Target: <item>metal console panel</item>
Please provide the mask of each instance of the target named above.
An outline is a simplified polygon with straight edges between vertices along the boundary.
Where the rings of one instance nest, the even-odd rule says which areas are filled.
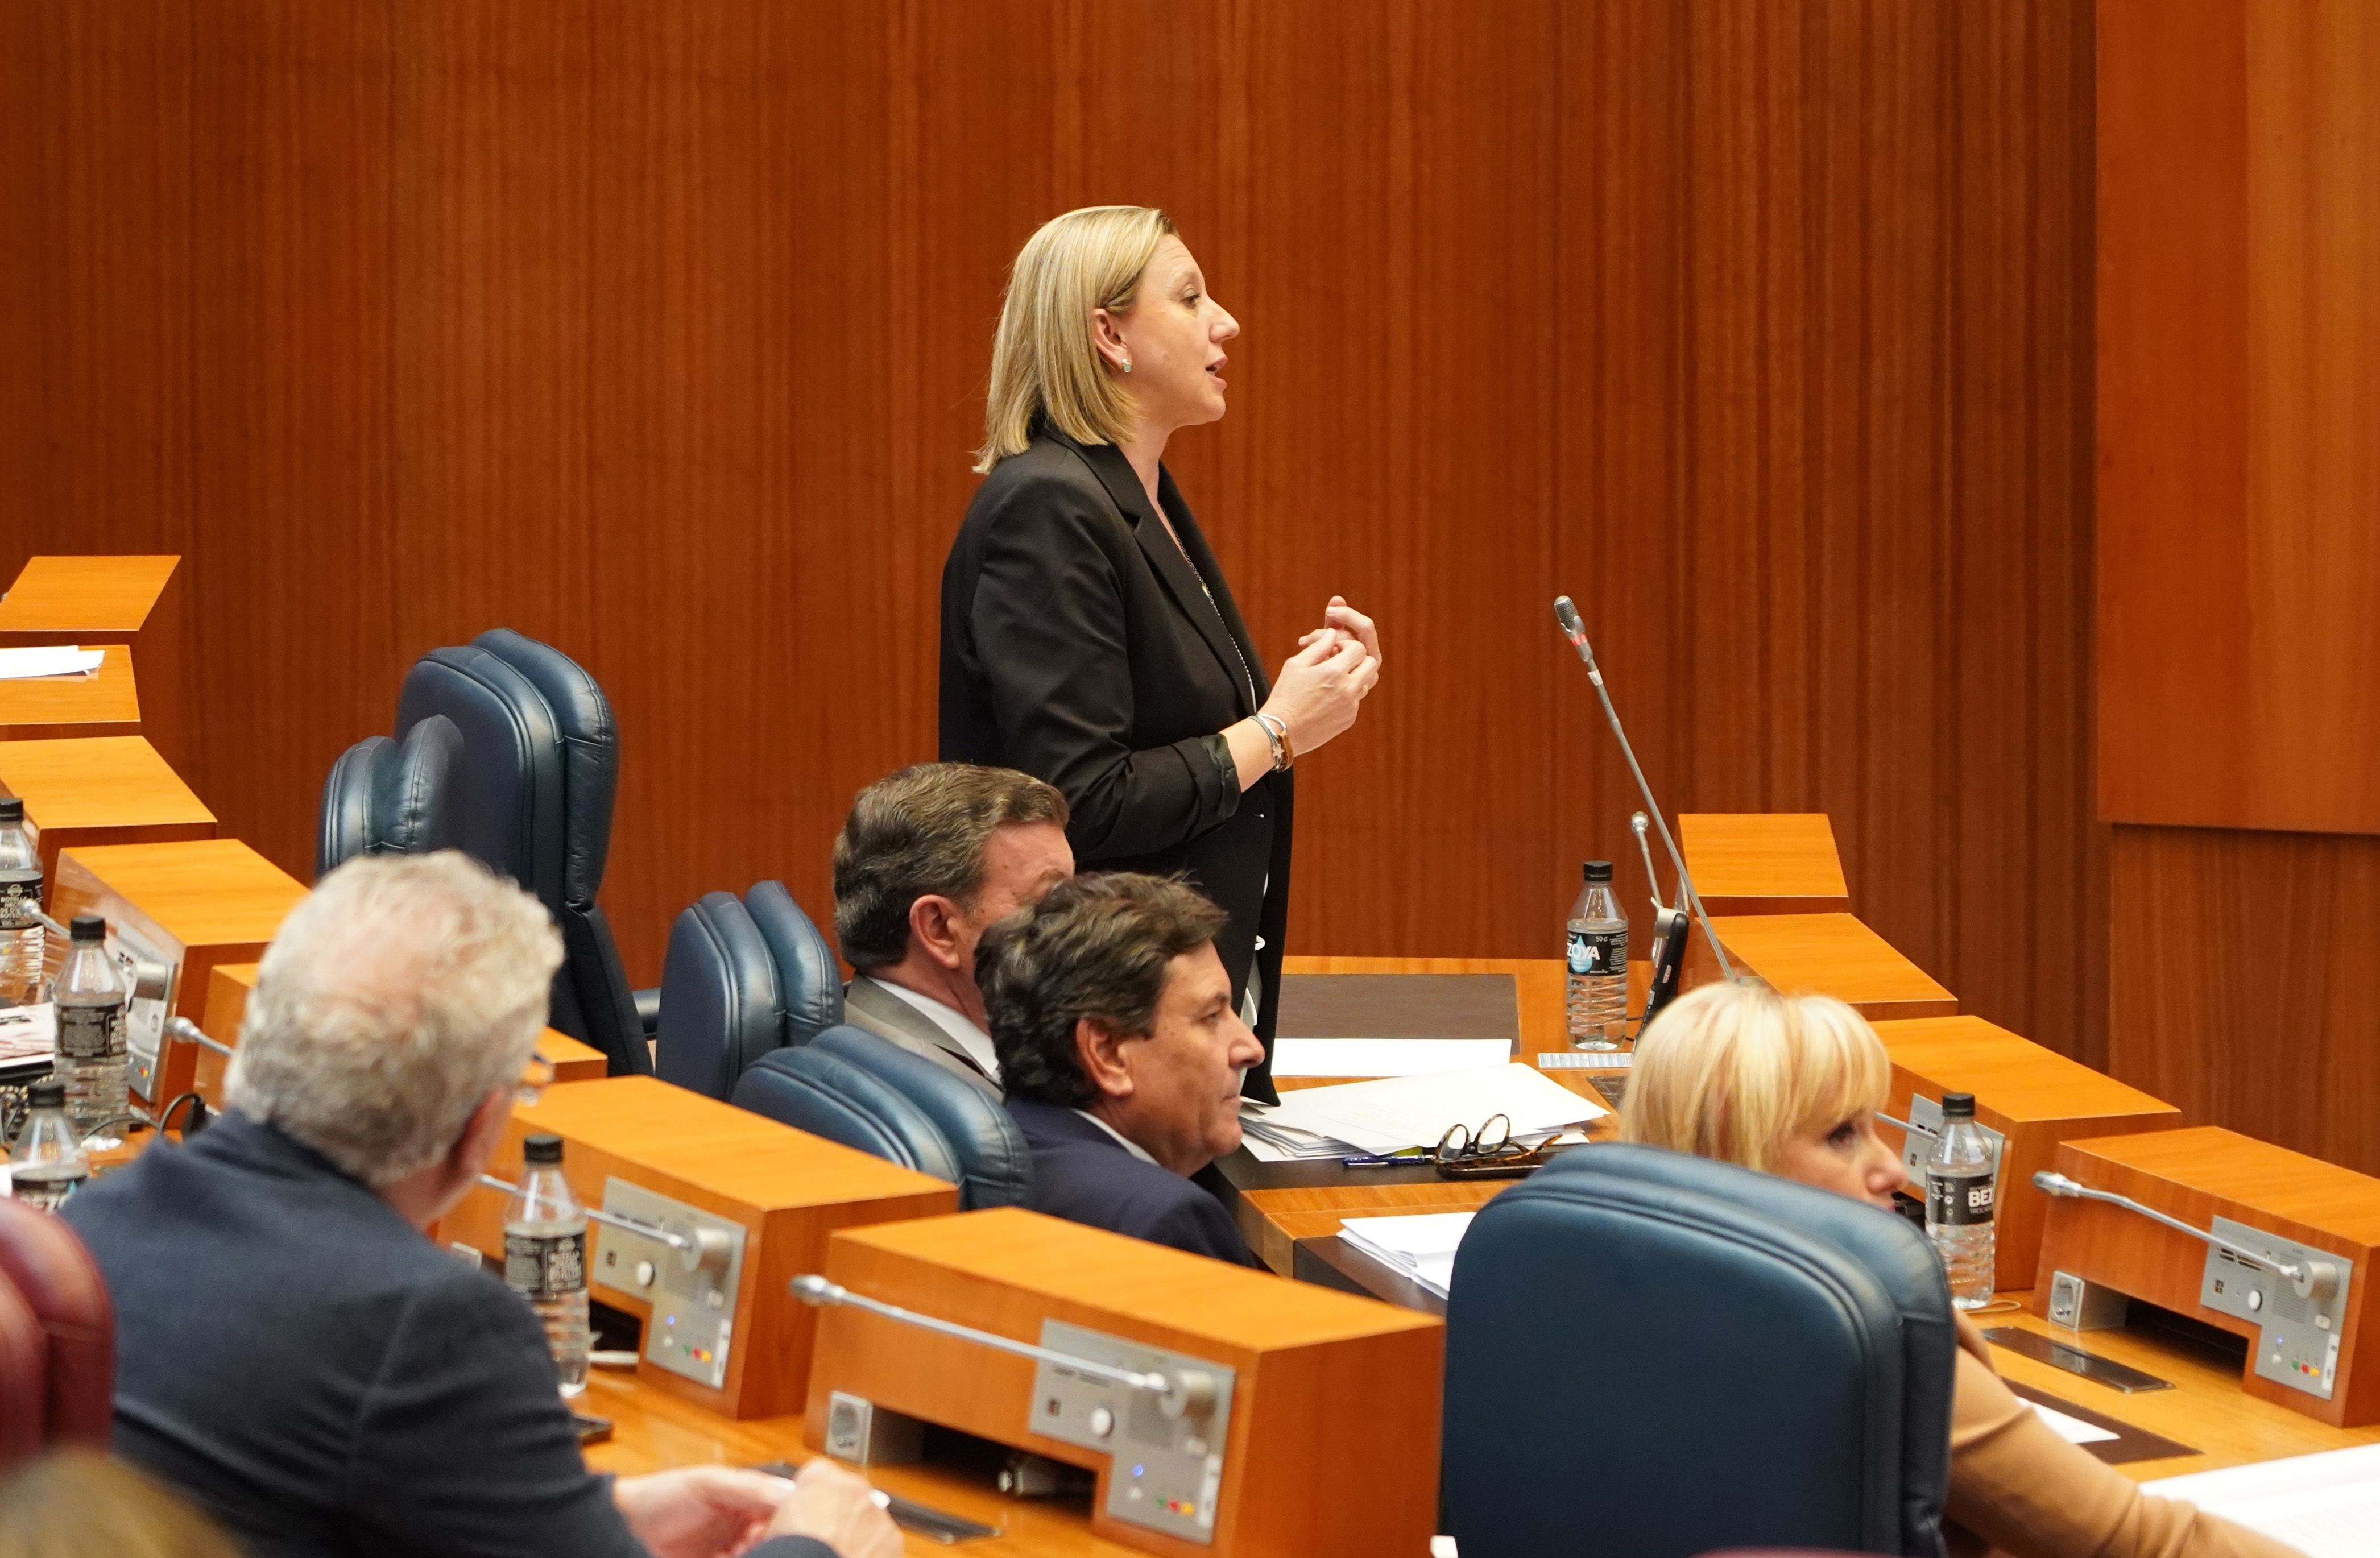
[[[590,1228],[596,1248],[590,1257],[592,1280],[650,1304],[650,1313],[644,1333],[644,1358],[656,1366],[711,1388],[724,1388],[735,1319],[735,1301],[747,1232],[742,1225],[615,1178],[606,1178],[602,1210],[662,1229],[686,1241],[684,1249],[618,1226],[599,1223]]]
[[[1114,1367],[1145,1372],[1203,1373],[1214,1382],[1212,1407],[1170,1416],[1159,1395],[1087,1376],[1056,1363],[1038,1363],[1027,1428],[1036,1432],[1112,1456],[1105,1512],[1119,1520],[1202,1544],[1212,1544],[1235,1371],[1228,1366],[1142,1345],[1107,1334],[1046,1320],[1038,1338],[1042,1347]]]
[[[2258,1325],[2252,1361],[2256,1375],[2327,1401],[2333,1396],[2353,1262],[2331,1251],[2289,1240],[2229,1219],[2216,1216],[2211,1224],[2214,1234],[2268,1257],[2276,1263],[2309,1267],[2314,1262],[2327,1262],[2338,1269],[2337,1289],[2323,1298],[2301,1298],[2288,1279],[2216,1245],[2208,1248],[2200,1297],[2202,1305]]]

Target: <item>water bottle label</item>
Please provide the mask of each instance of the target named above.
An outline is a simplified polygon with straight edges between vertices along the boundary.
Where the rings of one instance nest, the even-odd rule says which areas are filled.
[[[505,1283],[516,1292],[530,1299],[560,1298],[583,1290],[586,1285],[585,1247],[586,1236],[583,1232],[553,1237],[507,1234],[505,1239]]]
[[[1958,1177],[1929,1172],[1926,1177],[1929,1223],[1938,1226],[1973,1226],[1991,1223],[1994,1217],[1995,1184],[1993,1176]]]
[[[1579,975],[1624,974],[1626,971],[1628,938],[1625,931],[1597,932],[1572,930],[1568,933],[1567,965],[1571,973]]]
[[[20,1173],[15,1176],[12,1190],[12,1199],[39,1210],[55,1212],[87,1181],[86,1174],[64,1178],[37,1179]]]
[[[30,880],[0,880],[0,932],[20,931],[36,924],[34,913],[39,908],[40,879],[36,876]]]
[[[105,1007],[59,1006],[56,1025],[56,1053],[61,1058],[75,1061],[103,1061],[125,1057],[127,1049],[124,1006],[120,1003]]]

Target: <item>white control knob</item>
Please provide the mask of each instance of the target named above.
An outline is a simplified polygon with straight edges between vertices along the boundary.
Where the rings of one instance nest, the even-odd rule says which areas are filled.
[[[1114,1426],[1114,1415],[1109,1408],[1102,1407],[1093,1408],[1088,1418],[1088,1427],[1093,1436],[1103,1439],[1111,1435]]]
[[[658,1275],[653,1262],[641,1260],[635,1263],[633,1274],[636,1284],[640,1287],[650,1287]]]
[[[2251,1288],[2247,1297],[2247,1306],[2252,1312],[2260,1311],[2264,1303],[2264,1296],[2260,1289]]]

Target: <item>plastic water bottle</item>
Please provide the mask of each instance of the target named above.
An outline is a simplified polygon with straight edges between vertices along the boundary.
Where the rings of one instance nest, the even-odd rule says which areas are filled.
[[[1569,912],[1567,941],[1568,987],[1566,1009],[1567,1029],[1573,1047],[1585,1050],[1613,1050],[1624,1037],[1628,1001],[1628,923],[1611,890],[1612,866],[1609,861],[1590,861],[1583,866],[1584,884]]]
[[[56,1008],[56,1073],[65,1084],[67,1117],[85,1137],[128,1113],[126,1013],[129,992],[104,945],[105,922],[98,915],[78,915],[71,921],[69,952],[51,990]]]
[[[553,1134],[529,1136],[525,1142],[523,1174],[505,1214],[505,1281],[528,1302],[543,1324],[556,1367],[561,1394],[567,1399],[585,1390],[590,1349],[586,1259],[587,1216],[563,1177],[563,1142]]]
[[[29,1090],[30,1114],[6,1165],[9,1193],[17,1200],[42,1210],[55,1210],[90,1178],[90,1164],[65,1110],[65,1083],[54,1077],[33,1083]]]
[[[24,825],[22,799],[0,797],[0,1008],[35,1004],[42,999],[46,949],[44,928],[33,913],[41,908],[42,881],[38,851]]]
[[[1951,1092],[1942,1097],[1943,1127],[1925,1164],[1926,1230],[1943,1262],[1954,1307],[1964,1310],[1980,1307],[1992,1299],[1995,1284],[1995,1214],[1997,1148],[1975,1123],[1973,1095]]]

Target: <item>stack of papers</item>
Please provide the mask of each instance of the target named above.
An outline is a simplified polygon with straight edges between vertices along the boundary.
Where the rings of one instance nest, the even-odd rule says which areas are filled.
[[[0,649],[0,681],[89,674],[103,662],[104,649],[83,649],[73,646],[38,646]]]
[[[2309,1558],[2369,1558],[2374,1548],[2373,1530],[2380,1522],[2380,1443],[2148,1481],[2143,1490],[2162,1496],[2180,1498],[2295,1548]]]
[[[1475,1214],[1458,1213],[1345,1219],[1342,1226],[1340,1238],[1373,1259],[1411,1277],[1415,1283],[1442,1299],[1448,1297],[1457,1250]]]
[[[0,1067],[53,1059],[55,1048],[55,1006],[45,1002],[39,1005],[0,1008]]]
[[[1608,1114],[1608,1110],[1547,1079],[1529,1064],[1505,1064],[1288,1092],[1277,1106],[1243,1103],[1244,1143],[1262,1162],[1433,1149],[1451,1128],[1460,1125],[1475,1131],[1497,1114],[1510,1119],[1512,1140],[1530,1146]]]

